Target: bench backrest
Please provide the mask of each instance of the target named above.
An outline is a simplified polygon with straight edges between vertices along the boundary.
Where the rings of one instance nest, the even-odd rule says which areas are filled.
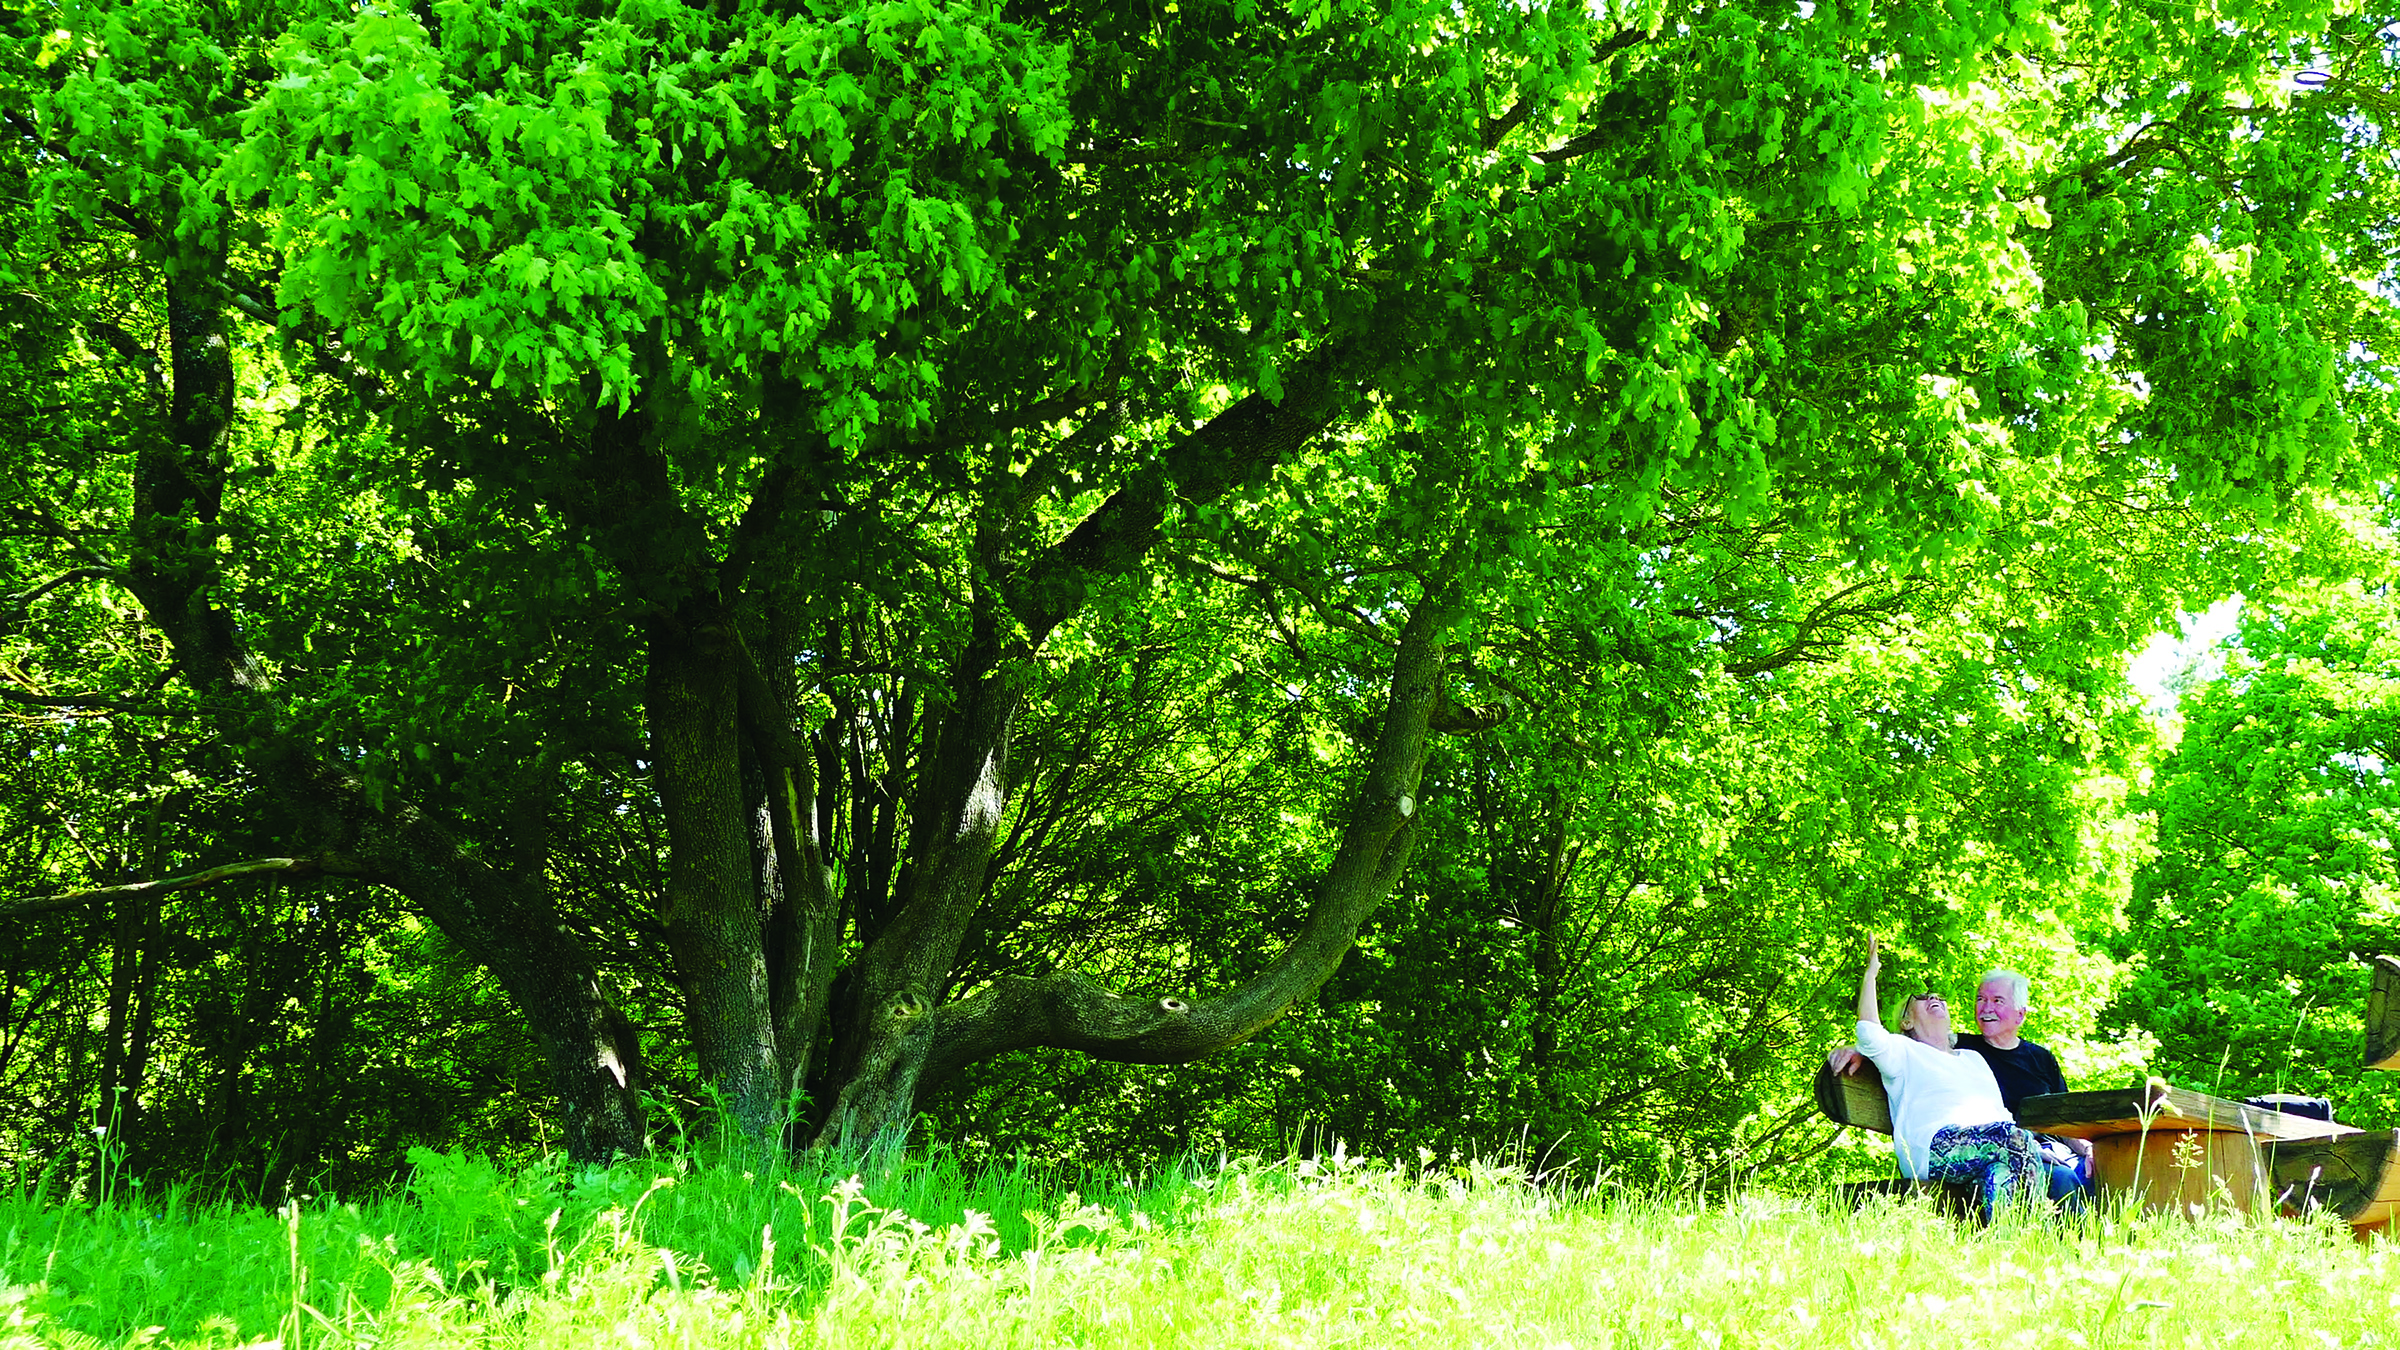
[[[1820,1064],[1814,1083],[1814,1097],[1821,1111],[1837,1123],[1888,1134],[1892,1132],[1889,1102],[1879,1074],[1871,1065],[1862,1063],[1862,1073],[1855,1075],[1836,1075],[1829,1064]]]
[[[2365,1065],[2371,1069],[2400,1069],[2400,958],[2384,954],[2372,961],[2372,980],[2365,1022]]]

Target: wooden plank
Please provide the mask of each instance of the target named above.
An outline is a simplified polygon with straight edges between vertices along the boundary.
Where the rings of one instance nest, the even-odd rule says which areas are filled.
[[[2400,1069],[2400,958],[2383,954],[2372,962],[2372,977],[2365,1022],[2365,1067],[2372,1069]]]
[[[2272,1142],[2265,1148],[2270,1179],[2280,1210],[2301,1215],[2320,1209],[2329,1210],[2355,1226],[2384,1225],[2400,1213],[2400,1131],[2370,1133],[2328,1140]]]
[[[2322,1139],[2359,1134],[2355,1127],[2249,1106],[2152,1079],[2141,1087],[2037,1096],[2022,1099],[2016,1116],[2029,1129],[2058,1136],[2097,1139],[2127,1134],[2236,1130],[2263,1139]]]
[[[2155,1127],[2147,1133],[2119,1133],[2093,1138],[2092,1175],[2106,1194],[2132,1195],[2149,1211],[2167,1210],[2187,1214],[2216,1208],[2250,1213],[2274,1202],[2261,1146],[2249,1132],[2239,1130],[2163,1129]]]
[[[1853,1126],[1889,1135],[1893,1131],[1888,1100],[1878,1072],[1870,1062],[1861,1061],[1861,1074],[1836,1075],[1829,1064],[1820,1064],[1814,1083],[1814,1094],[1817,1105],[1826,1116],[1840,1124]]]

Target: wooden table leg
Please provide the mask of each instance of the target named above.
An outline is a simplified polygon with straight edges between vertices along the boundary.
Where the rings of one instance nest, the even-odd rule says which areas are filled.
[[[2106,1194],[2137,1194],[2147,1210],[2173,1209],[2181,1212],[2226,1206],[2245,1213],[2273,1204],[2261,1149],[2251,1135],[2243,1131],[2157,1129],[2149,1132],[2112,1135],[2093,1140],[2092,1174]]]

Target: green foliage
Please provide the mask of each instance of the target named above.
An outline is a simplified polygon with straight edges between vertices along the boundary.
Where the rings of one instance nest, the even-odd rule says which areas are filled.
[[[1061,100],[1066,52],[981,5],[872,5],[818,17],[750,10],[727,22],[680,3],[630,3],[579,12],[449,0],[430,10],[348,9],[286,31],[278,54],[281,73],[245,117],[246,140],[219,178],[236,197],[259,196],[280,223],[272,243],[288,258],[278,299],[289,312],[330,323],[364,356],[410,371],[434,393],[460,381],[498,391],[514,380],[552,398],[629,406],[638,385],[673,385],[703,405],[720,386],[747,388],[770,365],[820,395],[820,424],[848,445],[882,421],[903,433],[922,423],[937,377],[930,363],[880,361],[876,339],[912,310],[1010,301],[996,281],[1011,230],[1002,196],[1012,149],[1054,155],[1067,130]],[[673,364],[647,353],[663,339]]]

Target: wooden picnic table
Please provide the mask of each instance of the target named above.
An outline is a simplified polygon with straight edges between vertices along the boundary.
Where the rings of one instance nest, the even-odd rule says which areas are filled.
[[[2092,1176],[2105,1192],[2135,1194],[2150,1209],[2227,1205],[2246,1212],[2279,1203],[2271,1147],[2289,1142],[2312,1143],[2361,1135],[2356,1127],[2227,1100],[2153,1079],[2131,1088],[2046,1095],[2023,1099],[2016,1114],[2021,1124],[2035,1132],[2092,1141]]]

